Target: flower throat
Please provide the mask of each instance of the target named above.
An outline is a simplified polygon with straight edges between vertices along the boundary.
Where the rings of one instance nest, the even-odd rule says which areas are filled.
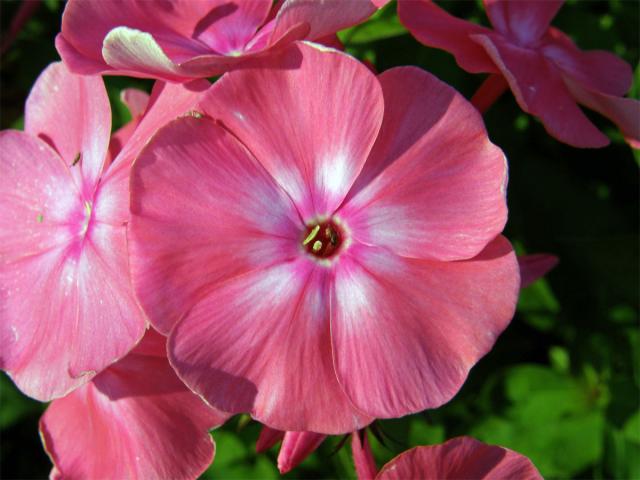
[[[343,232],[332,220],[322,222],[309,225],[308,224],[302,244],[306,251],[313,256],[324,259],[329,258],[338,253],[343,240]]]

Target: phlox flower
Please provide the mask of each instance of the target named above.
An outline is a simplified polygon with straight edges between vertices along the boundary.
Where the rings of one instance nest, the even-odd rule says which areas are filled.
[[[150,329],[141,342],[125,357],[109,367],[83,386],[64,397],[53,401],[40,420],[41,439],[54,465],[51,478],[124,479],[148,479],[161,478],[180,479],[197,478],[213,460],[215,445],[208,430],[226,422],[227,415],[210,408],[196,395],[187,389],[177,377],[167,361],[166,354],[166,338]]]
[[[132,275],[137,296],[155,327],[169,336],[169,360],[182,380],[212,405],[227,412],[249,412],[257,420],[275,429],[335,434],[356,431],[376,418],[396,417],[442,405],[458,391],[470,369],[490,348],[513,316],[520,283],[517,260],[508,241],[500,235],[507,218],[505,196],[507,173],[505,155],[488,140],[480,115],[462,96],[429,74],[412,66],[388,70],[377,77],[353,58],[337,51],[302,41],[258,67],[227,73],[207,91],[198,108],[203,115],[175,120],[160,130],[135,161],[131,179],[131,220],[129,227]]]
[[[316,450],[328,435],[311,432],[283,432],[263,426],[256,444],[256,451],[260,453],[266,451],[280,441],[282,442],[277,459],[277,465],[280,473],[284,474],[292,470]],[[351,451],[358,478],[362,480],[366,478],[374,479],[377,471],[375,463],[368,440],[366,430],[351,433]]]
[[[470,437],[457,437],[439,445],[415,447],[397,456],[386,464],[376,476],[376,480],[398,480],[413,479],[436,480],[456,480],[481,478],[487,480],[542,480],[542,476],[528,458],[514,451],[502,447],[484,444]]]
[[[632,85],[632,69],[626,62],[606,51],[580,51],[568,36],[549,24],[562,4],[563,0],[484,0],[485,10],[494,29],[491,29],[453,17],[430,0],[398,0],[398,13],[400,20],[421,43],[448,51],[454,55],[459,66],[472,73],[492,73],[476,98],[479,108],[485,108],[508,85],[523,110],[539,118],[550,135],[561,141],[576,147],[603,147],[609,143],[608,138],[596,128],[578,106],[579,104],[600,113],[616,124],[632,147],[640,149],[640,102],[624,97]]]
[[[518,256],[518,262],[520,270],[521,282],[521,288],[525,288],[529,286],[537,280],[545,275],[554,268],[558,264],[559,260],[556,256],[548,254],[543,254],[539,253],[537,254],[524,255]]]
[[[62,396],[90,380],[95,374],[126,354],[143,336],[147,321],[135,298],[130,279],[125,225],[129,217],[128,179],[132,160],[154,131],[165,122],[189,109],[199,94],[193,84],[183,87],[158,85],[143,120],[139,106],[133,123],[115,135],[109,153],[111,114],[106,91],[101,78],[71,74],[62,63],[54,63],[41,74],[27,99],[24,131],[7,130],[0,133],[0,281],[0,367],[6,371],[24,393],[42,401]],[[137,104],[147,102],[144,95],[129,92],[127,96],[138,96]],[[209,82],[201,81],[198,88],[205,89]]]
[[[281,474],[285,474],[294,468],[318,448],[322,442],[326,439],[327,435],[311,432],[285,432],[273,429],[263,426],[256,444],[256,452],[261,453],[268,450],[279,442],[282,441],[277,460],[277,465]]]
[[[56,46],[63,60],[72,71],[85,74],[108,73],[180,81],[217,75],[238,67],[250,60],[271,52],[293,41],[302,39],[321,40],[345,28],[363,21],[386,2],[365,0],[336,1],[332,0],[287,0],[274,3],[270,0],[115,0],[103,1],[69,0],[63,15],[61,32],[56,39]]]

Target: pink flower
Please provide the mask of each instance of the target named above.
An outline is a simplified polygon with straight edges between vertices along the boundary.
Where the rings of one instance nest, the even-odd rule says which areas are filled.
[[[111,116],[107,95],[101,78],[73,75],[59,62],[48,67],[40,76],[27,100],[24,132],[7,130],[0,133],[0,244],[0,365],[26,394],[42,401],[62,396],[90,380],[94,375],[127,353],[142,337],[146,327],[146,319],[137,302],[130,282],[125,224],[129,216],[128,179],[133,158],[159,125],[189,109],[198,95],[193,84],[183,87],[158,85],[150,102],[152,106],[113,162],[107,150],[110,138]],[[198,88],[205,89],[208,83],[204,81]]]
[[[277,462],[280,473],[285,474],[292,470],[317,449],[327,436],[312,432],[283,432],[263,426],[258,440],[256,444],[256,450],[259,454],[269,449],[282,439],[282,444],[279,451]],[[377,470],[368,440],[366,430],[351,433],[352,455],[358,478],[361,480],[374,478]]]
[[[396,417],[442,405],[458,391],[472,366],[487,352],[513,316],[520,283],[517,261],[508,241],[499,235],[507,218],[505,199],[507,172],[504,154],[489,141],[479,113],[454,90],[418,68],[392,68],[377,77],[350,56],[314,44],[298,43],[259,68],[230,72],[213,85],[201,102],[202,118],[180,118],[161,129],[138,158],[132,172],[132,217],[129,232],[133,281],[138,297],[155,327],[169,335],[169,360],[185,383],[219,410],[247,413],[274,429],[334,434],[355,431],[377,418]]]
[[[75,72],[86,74],[108,73],[142,77],[163,78],[174,82],[218,75],[298,39],[320,40],[342,29],[363,21],[377,9],[370,0],[351,0],[347,2],[320,2],[305,0],[285,0],[272,7],[272,0],[166,0],[162,2],[151,2],[143,0],[91,1],[72,0],[66,6],[62,21],[62,30],[56,39],[56,46],[64,62]]]
[[[481,109],[486,109],[507,85],[511,88],[520,107],[541,120],[549,134],[561,141],[577,147],[603,147],[609,143],[608,138],[596,128],[576,104],[585,106],[606,116],[618,126],[632,147],[640,149],[640,102],[622,96],[631,88],[633,76],[629,65],[614,55],[604,51],[584,52],[578,49],[568,36],[549,25],[562,4],[562,0],[533,1],[529,0],[484,0],[486,11],[494,30],[453,17],[429,0],[399,0],[398,11],[401,21],[422,44],[446,50],[453,54],[461,68],[473,73],[493,73],[474,100]]]
[[[182,384],[168,363],[166,357],[166,339],[150,329],[138,346],[125,357],[105,370],[88,383],[65,397],[52,402],[40,420],[41,439],[54,465],[51,478],[99,478],[132,479],[168,478],[175,479],[197,478],[213,460],[215,445],[207,430],[226,422],[226,415],[211,408]]]
[[[526,288],[537,280],[545,275],[550,271],[558,264],[559,260],[556,256],[548,254],[532,254],[530,255],[526,255],[518,256],[518,263],[520,268],[521,284],[521,288]]]
[[[376,480],[398,480],[413,479],[436,480],[472,479],[479,478],[487,480],[542,480],[542,476],[528,458],[518,453],[503,447],[488,445],[469,437],[458,437],[439,445],[415,447],[399,455],[386,464],[377,475]]]

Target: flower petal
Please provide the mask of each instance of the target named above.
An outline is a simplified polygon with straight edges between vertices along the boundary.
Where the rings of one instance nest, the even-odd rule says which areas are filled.
[[[528,458],[514,451],[502,447],[484,444],[470,437],[458,437],[439,445],[415,447],[397,456],[385,465],[375,479],[380,480],[400,480],[412,478],[419,478],[427,480],[445,480],[479,478],[486,480],[542,480],[542,476]]]
[[[203,293],[228,278],[291,258],[298,253],[297,247],[302,228],[292,203],[251,155],[235,138],[209,118],[184,117],[170,123],[159,131],[140,155],[134,165],[131,180],[131,219],[129,230],[132,275],[138,297],[155,327],[166,333]]]
[[[484,0],[486,12],[495,30],[499,32],[519,45],[524,47],[529,46],[535,46],[537,42],[547,31],[551,22],[564,2],[564,0]]]
[[[495,35],[473,35],[474,41],[483,46],[504,75],[518,103],[523,110],[540,118],[548,133],[559,140],[570,145],[581,148],[596,148],[606,146],[609,142],[608,138],[595,127],[579,108],[564,83],[559,70],[539,52],[514,45]]]
[[[418,258],[450,260],[474,257],[503,229],[507,216],[506,199],[507,167],[503,152],[489,141],[481,117],[473,106],[452,88],[420,69],[413,67],[402,67],[388,70],[379,76],[385,103],[385,114],[382,127],[376,143],[344,206],[338,211],[357,240],[370,245],[383,246],[400,255]]]
[[[270,449],[279,442],[283,439],[285,432],[279,430],[273,429],[265,425],[263,425],[256,443],[256,453],[262,453]]]
[[[570,77],[585,88],[609,95],[622,96],[630,89],[633,79],[633,72],[631,66],[626,62],[610,52],[598,50],[594,51],[583,51],[577,48],[571,39],[561,31],[551,27],[547,35],[545,44],[541,45],[541,50],[546,57],[554,62],[562,71],[564,75]]]
[[[69,60],[71,68],[82,68],[102,66],[102,72],[113,71],[134,76],[159,76],[172,80],[183,80],[192,75],[182,71],[177,64],[199,55],[216,53],[223,58],[227,54],[244,48],[268,14],[271,6],[268,1],[250,2],[241,2],[225,0],[168,0],[159,4],[154,2],[123,0],[103,2],[86,2],[71,0],[66,6],[63,16],[61,37],[56,43],[65,61]]]
[[[499,236],[481,253],[471,260],[456,262],[438,262],[399,258],[386,250],[355,244],[340,257],[332,293],[331,332],[335,367],[340,383],[356,407],[377,418],[393,418],[439,406],[451,399],[462,385],[471,367],[491,349],[497,337],[506,327],[514,314],[520,283],[516,258],[507,240]]]
[[[520,270],[521,282],[521,288],[525,288],[537,280],[545,275],[557,265],[559,261],[558,257],[548,254],[533,254],[531,255],[525,255],[517,257]]]
[[[60,32],[55,38],[55,47],[63,62],[69,70],[77,74],[86,75],[97,75],[103,73],[108,67],[100,55],[100,59],[94,59],[85,55],[68,42]],[[50,478],[54,478],[52,473]]]
[[[44,143],[21,132],[5,131],[0,136],[0,161],[3,173],[0,194],[4,206],[0,215],[0,275],[2,364],[23,392],[41,401],[64,395],[72,389],[89,381],[92,376],[128,352],[142,336],[146,322],[133,296],[128,275],[125,231],[121,225],[112,226],[103,224],[98,218],[86,219],[86,204],[80,195],[63,161]]]
[[[149,103],[149,95],[144,91],[133,88],[128,88],[121,91],[120,95],[120,99],[127,107],[131,113],[132,119],[126,124],[117,130],[111,137],[109,147],[110,163],[120,152],[129,139],[133,134],[139,124],[144,113]]]
[[[139,346],[126,357],[96,377],[91,383],[52,403],[41,419],[40,426],[43,441],[59,475],[66,478],[195,478],[205,470],[213,458],[215,446],[207,430],[226,421],[225,415],[210,408],[180,382],[166,360],[164,338],[150,330]]]
[[[115,159],[102,177],[97,194],[102,200],[96,204],[96,216],[107,222],[114,224],[118,223],[123,224],[129,221],[129,181],[131,165],[138,154],[160,127],[174,119],[192,112],[202,94],[210,85],[207,80],[198,80],[179,85],[156,82],[149,100],[147,110],[133,131],[129,133],[127,140],[121,147]]]
[[[470,73],[496,73],[499,71],[491,59],[481,47],[470,40],[469,36],[473,34],[490,33],[489,29],[473,23],[454,17],[438,6],[431,0],[398,0],[398,15],[401,22],[419,42],[428,46],[445,50],[454,55],[459,66]]]
[[[138,117],[143,115],[149,104],[149,94],[142,90],[135,88],[126,88],[121,91],[120,96],[120,100],[127,106],[132,118]]]
[[[225,411],[236,412],[250,411],[255,419],[275,429],[293,431],[311,431],[328,434],[346,433],[362,427],[371,421],[352,407],[337,381],[332,363],[328,313],[328,270],[303,257],[298,259],[236,277],[205,294],[175,327],[170,336],[169,351],[170,362],[187,385],[213,405]]]
[[[231,72],[215,83],[203,101],[202,106],[209,115],[218,119],[243,142],[293,200],[305,222],[318,215],[329,215],[339,206],[363,165],[374,141],[382,120],[383,102],[378,82],[368,69],[348,55],[313,44],[297,43],[276,59],[265,60],[262,65],[270,68],[255,68]]]
[[[640,102],[634,99],[608,95],[586,89],[571,79],[565,78],[565,81],[574,98],[581,104],[599,113],[608,118],[617,125],[628,143],[635,149],[640,149]]]
[[[376,477],[377,469],[374,457],[368,440],[368,436],[366,430],[351,433],[351,447],[353,460],[358,480],[372,480]]]
[[[80,190],[87,198],[91,198],[106,159],[111,127],[111,112],[106,90],[100,76],[84,76],[73,74],[60,62],[49,65],[39,77],[31,91],[26,103],[25,114],[25,132],[39,137],[54,147],[68,166]]]
[[[358,24],[364,21],[376,11],[376,6],[371,0],[351,0],[347,2],[308,0],[286,0],[278,12],[270,44],[284,35],[293,27],[299,24],[305,24],[309,27],[304,39],[315,40],[333,34],[341,30]]]
[[[123,26],[115,28],[109,32],[105,38],[102,53],[106,63],[116,71],[125,73],[131,76],[155,77],[175,81],[180,81],[188,78],[187,74],[182,70],[178,64],[171,59],[150,33]],[[190,55],[195,56],[204,52],[192,50]]]
[[[326,435],[312,432],[297,432],[287,431],[284,436],[277,460],[279,472],[283,475],[290,471],[298,465],[314,452],[326,438]]]

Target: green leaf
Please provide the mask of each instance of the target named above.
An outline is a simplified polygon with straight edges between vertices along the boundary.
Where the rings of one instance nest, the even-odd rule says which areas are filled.
[[[369,21],[345,30],[339,33],[339,37],[342,42],[346,44],[363,44],[402,35],[408,32],[400,22],[396,14],[395,2],[388,5],[374,14]]]

